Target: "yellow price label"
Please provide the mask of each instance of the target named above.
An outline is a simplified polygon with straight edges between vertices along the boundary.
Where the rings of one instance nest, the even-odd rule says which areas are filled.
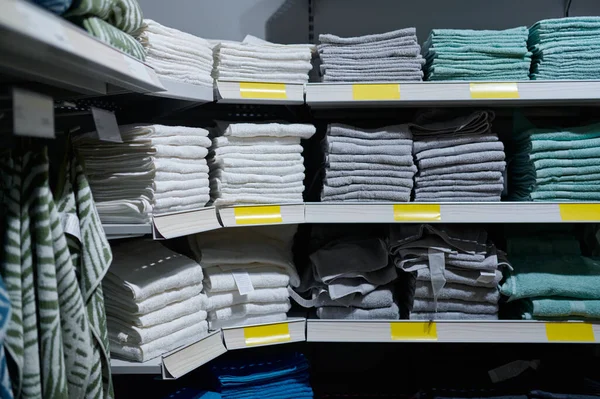
[[[277,324],[245,327],[244,334],[246,346],[264,345],[290,341],[291,339],[288,323],[281,323]]]
[[[234,207],[234,215],[236,224],[240,225],[259,224],[269,224],[280,223],[282,222],[281,207],[278,205],[274,205],[270,206],[246,206]]]
[[[517,83],[494,82],[492,83],[470,83],[470,94],[472,99],[516,99],[520,98]]]
[[[554,342],[558,341],[565,342],[596,342],[592,325],[588,323],[570,322],[546,322],[546,333],[548,341]]]
[[[560,214],[563,221],[600,221],[600,204],[580,204],[574,203],[572,204],[559,204]]]
[[[242,98],[259,99],[287,99],[286,85],[282,83],[274,83],[252,82],[240,82],[240,94]]]
[[[394,204],[393,207],[394,221],[441,221],[441,212],[439,204]]]
[[[402,340],[437,341],[437,326],[435,322],[392,322],[390,324],[391,340]]]
[[[400,84],[352,84],[353,96],[353,100],[363,101],[365,100],[369,101],[386,100],[400,100]]]

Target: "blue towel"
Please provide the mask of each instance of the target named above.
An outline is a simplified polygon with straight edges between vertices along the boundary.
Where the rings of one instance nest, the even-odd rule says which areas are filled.
[[[254,363],[240,362],[231,362],[220,365],[213,366],[213,372],[217,377],[223,386],[236,386],[267,381],[295,374],[300,371],[306,371],[308,368],[308,363],[303,354],[297,353],[284,356],[267,361]]]
[[[64,13],[72,4],[72,0],[33,0],[33,2],[42,7],[56,14],[60,15]]]
[[[201,390],[196,389],[192,388],[184,388],[179,389],[175,392],[168,395],[163,399],[222,399],[221,395],[219,393]]]
[[[598,399],[598,396],[591,395],[573,394],[552,393],[539,390],[534,390],[530,392],[529,397],[533,399]]]

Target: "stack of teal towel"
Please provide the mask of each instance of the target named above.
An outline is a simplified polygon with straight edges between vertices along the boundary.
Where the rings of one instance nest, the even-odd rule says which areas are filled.
[[[490,30],[473,30],[433,29],[424,45],[424,54],[426,58],[425,76],[427,80],[492,80],[496,81],[509,80],[528,80],[531,61],[531,54],[527,49],[528,30],[525,26],[511,29],[498,31]]]
[[[513,235],[507,239],[509,259],[514,270],[507,272],[506,278],[501,288],[501,293],[509,298],[507,308],[513,317],[524,319],[562,320],[577,319],[600,320],[600,259],[582,256],[578,240],[568,231],[557,231],[562,227],[538,226],[525,227],[521,224],[519,234]]]
[[[515,135],[514,152],[509,163],[509,191],[511,200],[522,201],[600,201],[600,123],[576,128],[546,129],[534,128]]]
[[[530,76],[532,80],[569,80],[600,79],[600,62],[598,54],[600,47],[600,17],[592,16],[590,17],[577,17],[541,20],[530,28],[528,47],[533,54],[532,70]]]

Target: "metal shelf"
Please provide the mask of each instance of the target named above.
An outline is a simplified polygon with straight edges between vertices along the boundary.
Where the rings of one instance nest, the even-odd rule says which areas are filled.
[[[17,76],[87,94],[107,94],[107,83],[136,92],[143,92],[165,90],[155,72],[143,63],[116,49],[94,38],[69,22],[43,9],[23,0],[5,0],[0,3],[0,48],[3,55],[0,60],[0,67]]]
[[[159,80],[166,90],[157,92],[147,93],[146,94],[151,96],[169,98],[195,102],[200,103],[214,102],[214,87],[206,85],[197,85],[180,82],[164,78],[159,76]]]
[[[143,236],[143,235],[152,234],[152,226],[149,224],[102,224],[106,235],[109,240]]]
[[[224,227],[228,227],[258,225],[285,224],[300,224],[305,222],[305,216],[304,203],[298,204],[283,204],[261,205],[243,205],[218,208],[218,212],[221,220]]]
[[[228,350],[239,349],[244,349],[259,346],[263,346],[296,342],[301,342],[306,340],[306,319],[302,318],[291,318],[283,322],[269,323],[243,326],[227,327],[222,329],[225,344]]]
[[[304,84],[260,82],[245,82],[223,81],[216,81],[216,90],[215,95],[217,102],[227,104],[262,104],[285,105],[300,105],[304,104]]]

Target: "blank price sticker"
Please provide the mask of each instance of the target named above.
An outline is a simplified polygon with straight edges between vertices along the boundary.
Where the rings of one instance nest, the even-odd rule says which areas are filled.
[[[280,323],[278,324],[244,327],[244,335],[246,346],[265,345],[291,341],[288,323]]]
[[[365,100],[369,101],[386,100],[400,100],[400,84],[352,84],[353,100],[363,101]]]
[[[440,204],[393,204],[394,221],[440,221],[441,217]]]
[[[273,205],[271,206],[249,206],[235,207],[234,210],[235,221],[237,225],[262,224],[269,224],[282,223],[281,208],[279,205]]]
[[[595,342],[595,338],[592,324],[575,322],[549,322],[545,324],[546,328],[546,333],[548,341],[586,342]]]
[[[15,88],[13,91],[13,130],[15,135],[43,138],[55,138],[54,121],[54,103],[51,97],[25,90]]]
[[[123,143],[116,117],[114,112],[92,107],[91,108],[92,114],[96,128],[98,139],[103,141],[112,142]]]
[[[240,82],[240,95],[242,98],[259,99],[287,99],[286,85],[282,83],[272,83],[250,82]]]
[[[391,340],[406,340],[429,341],[437,341],[437,327],[435,322],[390,322]]]
[[[578,204],[574,203],[572,204],[559,204],[560,213],[562,221],[600,221],[600,204]]]
[[[470,94],[472,99],[516,99],[520,98],[517,83],[493,82],[495,83],[470,83]]]

